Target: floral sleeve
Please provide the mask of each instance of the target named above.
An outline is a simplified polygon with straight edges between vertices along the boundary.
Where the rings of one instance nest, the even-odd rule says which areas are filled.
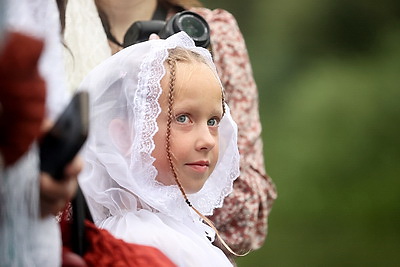
[[[238,143],[241,156],[241,176],[234,182],[234,190],[225,200],[223,207],[216,210],[211,218],[225,241],[235,250],[240,252],[257,249],[261,247],[265,239],[267,231],[267,219],[273,203],[277,196],[274,184],[265,171],[263,153],[263,145],[261,137],[261,126],[258,107],[258,92],[254,79],[245,42],[235,19],[229,12],[221,9],[211,10],[203,8],[197,8],[191,10],[200,14],[208,21],[211,31],[211,40],[213,57],[223,85],[226,91],[226,100],[231,109],[232,116],[238,125]]]

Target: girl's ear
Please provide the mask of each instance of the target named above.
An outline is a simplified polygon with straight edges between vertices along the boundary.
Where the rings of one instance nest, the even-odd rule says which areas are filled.
[[[119,150],[123,155],[127,155],[130,149],[131,143],[131,141],[129,137],[129,133],[127,123],[120,119],[114,119],[110,122],[109,127],[109,135],[112,139],[112,141],[114,144]]]

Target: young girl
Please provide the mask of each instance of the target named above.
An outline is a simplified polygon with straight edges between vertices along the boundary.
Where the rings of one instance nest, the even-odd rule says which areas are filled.
[[[235,180],[233,192],[225,198],[223,207],[216,209],[210,218],[213,222],[225,241],[236,251],[245,251],[258,249],[263,245],[267,232],[268,218],[275,199],[277,195],[274,183],[265,171],[258,98],[259,93],[253,75],[244,37],[234,16],[226,10],[219,8],[212,10],[202,6],[201,1],[192,0],[68,0],[65,17],[65,27],[64,38],[66,46],[65,52],[70,88],[74,92],[82,80],[92,68],[116,52],[122,49],[117,43],[122,43],[127,30],[136,21],[156,19],[165,21],[178,12],[184,10],[195,12],[204,17],[210,26],[211,48],[215,65],[225,92],[227,103],[231,109],[231,113],[238,126],[238,145],[241,156],[240,177]]]
[[[128,47],[109,58],[93,70],[81,84],[81,88],[89,88],[91,96],[91,132],[84,151],[85,169],[78,180],[85,195],[95,223],[100,227],[108,230],[117,237],[129,242],[153,246],[161,250],[178,266],[231,266],[230,262],[222,251],[213,245],[215,231],[203,222],[204,215],[211,215],[216,207],[222,206],[224,197],[231,192],[233,182],[239,174],[239,155],[237,145],[237,128],[224,101],[224,94],[209,52],[205,49],[195,47],[193,41],[182,31],[164,40],[153,40]]]

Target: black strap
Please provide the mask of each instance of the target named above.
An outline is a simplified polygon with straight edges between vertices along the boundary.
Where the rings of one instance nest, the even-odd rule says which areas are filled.
[[[116,39],[111,33],[108,27],[106,30],[105,28],[106,35],[108,39],[109,40],[113,43],[119,46],[120,47],[124,48],[123,44],[122,44],[116,40]]]
[[[157,5],[157,7],[152,17],[152,20],[161,20],[165,21],[167,17],[167,9],[163,7],[159,2]],[[113,43],[123,48],[125,47],[124,44],[120,43],[112,34],[110,30],[110,27],[107,25],[102,21],[104,30],[105,30],[107,38]]]
[[[93,222],[93,221],[84,196],[79,186],[75,197],[71,202],[72,208],[72,247],[72,251],[79,255],[83,257],[87,249],[87,245],[85,235],[85,219],[89,220],[89,221]]]
[[[152,20],[160,20],[165,21],[167,17],[168,13],[168,9],[158,2],[157,7],[152,17]],[[106,25],[102,18],[102,21],[103,27],[106,33],[106,35],[108,39],[109,40],[120,47],[124,48],[125,47],[124,44],[120,43],[111,33],[109,25]],[[180,12],[184,10],[182,7],[176,6],[175,8]]]

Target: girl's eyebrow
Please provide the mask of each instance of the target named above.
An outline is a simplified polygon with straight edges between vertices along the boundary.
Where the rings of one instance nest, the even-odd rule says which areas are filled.
[[[197,107],[195,107],[186,105],[184,106],[174,106],[172,110],[173,114],[180,113],[185,113],[189,114],[193,113],[193,109],[197,109]],[[223,113],[223,110],[222,105],[221,107],[213,109],[209,112],[209,114],[214,115],[218,115]]]

